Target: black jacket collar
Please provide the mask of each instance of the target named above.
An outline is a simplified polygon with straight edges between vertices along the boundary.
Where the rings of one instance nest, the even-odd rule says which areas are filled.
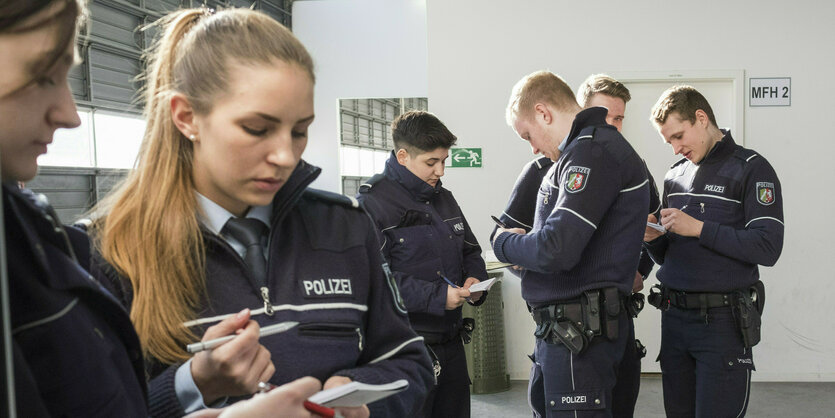
[[[441,190],[441,182],[440,178],[434,188],[421,179],[416,176],[404,166],[399,163],[393,151],[392,152],[386,162],[383,173],[386,177],[401,184],[404,188],[418,200],[423,201],[428,201]]]
[[[716,143],[712,149],[707,154],[697,165],[699,165],[722,159],[733,152],[736,147],[735,142],[729,130],[721,129],[720,130],[724,135],[722,139]]]
[[[292,207],[294,207],[306,189],[321,173],[321,169],[308,163],[301,159],[299,163],[288,179],[286,184],[277,192],[273,200],[273,210],[271,220],[273,225],[280,221]]]
[[[606,117],[608,113],[607,109],[603,107],[592,107],[581,111],[576,115],[569,133],[563,141],[567,141],[566,146],[570,146],[573,141],[580,133],[584,128],[592,126],[602,125],[606,125]]]

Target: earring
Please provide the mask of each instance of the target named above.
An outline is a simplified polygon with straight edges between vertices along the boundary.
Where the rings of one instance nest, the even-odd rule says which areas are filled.
[[[192,134],[188,137],[190,141],[195,141],[196,139],[196,135],[194,134]]]

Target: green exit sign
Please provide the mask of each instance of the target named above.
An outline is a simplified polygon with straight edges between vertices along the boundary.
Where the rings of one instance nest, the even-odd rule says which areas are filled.
[[[451,167],[482,167],[482,148],[450,148],[450,156],[448,160]]]

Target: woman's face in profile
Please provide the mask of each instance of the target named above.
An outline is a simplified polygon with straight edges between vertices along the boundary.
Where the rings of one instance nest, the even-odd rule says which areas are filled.
[[[77,127],[80,123],[67,80],[67,74],[74,62],[74,43],[70,43],[69,47],[57,62],[45,73],[34,80],[30,80],[38,64],[49,57],[57,42],[58,24],[53,23],[20,33],[0,33],[0,161],[3,181],[27,181],[37,174],[37,157],[45,153],[56,129]],[[49,18],[58,11],[55,7],[49,7],[17,25],[24,27]]]
[[[307,143],[307,130],[314,117],[313,98],[313,83],[306,70],[295,64],[275,61],[271,64],[247,65],[230,64],[228,89],[215,99],[209,115],[194,115],[194,131],[185,134],[195,133],[193,171],[196,190],[235,215],[242,215],[249,206],[261,206],[269,204],[279,189],[284,185],[299,162]]]

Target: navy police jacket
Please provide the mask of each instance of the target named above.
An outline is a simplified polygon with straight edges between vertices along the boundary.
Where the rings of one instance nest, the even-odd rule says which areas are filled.
[[[480,247],[451,192],[442,187],[440,180],[434,188],[416,176],[398,162],[392,152],[382,173],[375,176],[362,186],[357,197],[380,229],[383,241],[383,253],[399,283],[402,295],[407,307],[412,327],[420,334],[433,339],[449,340],[459,335],[462,319],[461,308],[449,311],[445,310],[448,285],[440,276],[444,276],[460,287],[469,276],[483,281],[488,278]],[[486,295],[477,303],[483,303]]]
[[[660,267],[657,276],[661,283],[672,289],[697,292],[725,292],[753,285],[759,278],[758,265],[773,266],[782,251],[784,232],[782,200],[780,183],[774,170],[767,160],[755,152],[737,145],[729,132],[723,130],[724,136],[698,165],[683,158],[671,167],[665,179],[662,203],[664,208],[677,208],[704,223],[700,238],[683,237],[670,232],[645,245]]]
[[[521,266],[526,269],[522,274],[522,295],[529,304],[536,307],[579,296],[585,290],[616,286],[622,294],[631,294],[649,203],[649,188],[646,168],[639,156],[615,128],[605,123],[606,109],[595,107],[579,112],[565,141],[569,141],[559,159],[548,171],[539,188],[533,230],[526,235],[503,233],[496,237],[493,247],[498,260]]]
[[[433,378],[428,357],[421,338],[412,330],[395,282],[384,273],[376,232],[368,216],[347,197],[306,188],[320,173],[320,169],[302,161],[274,198],[267,271],[267,279],[274,315],[265,314],[260,293],[252,284],[244,261],[225,240],[211,232],[203,231],[206,248],[206,281],[208,298],[199,309],[199,317],[209,322],[198,326],[207,327],[218,321],[217,316],[234,314],[247,307],[253,311],[253,318],[262,327],[285,321],[298,321],[299,325],[289,331],[262,338],[259,342],[270,351],[277,370],[269,382],[279,385],[309,375],[324,382],[333,375],[346,376],[357,382],[381,384],[405,378],[409,383],[409,390],[368,405],[372,416],[405,417],[421,405]],[[154,416],[181,416],[183,412],[175,394],[174,381],[178,364],[167,365],[151,360],[150,405]],[[130,281],[119,279],[114,284],[126,304],[131,304]]]
[[[531,231],[536,208],[537,196],[543,178],[553,163],[549,158],[541,156],[525,165],[517,178],[512,190],[506,208],[498,218],[509,228],[522,228],[526,233]],[[649,214],[655,214],[658,218],[661,204],[658,191],[654,179],[647,169],[647,174],[649,181],[650,191]],[[646,279],[652,270],[654,264],[646,249],[642,248],[639,261],[638,272]],[[513,269],[508,269],[512,273],[520,277],[520,271]],[[491,242],[497,230],[495,226],[490,238]]]
[[[61,226],[51,210],[28,190],[21,190],[12,184],[2,184],[6,247],[8,263],[13,362],[17,413],[19,417],[147,417],[145,379],[140,344],[127,313],[115,298],[104,290],[88,271],[90,252],[86,234],[74,228]]]

